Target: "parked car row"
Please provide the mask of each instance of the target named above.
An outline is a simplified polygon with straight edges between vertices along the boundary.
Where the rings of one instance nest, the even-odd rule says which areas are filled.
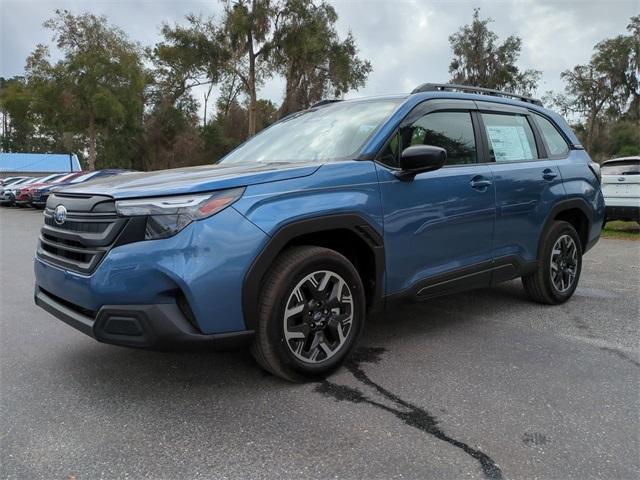
[[[120,169],[104,169],[102,170],[55,173],[44,177],[11,177],[3,179],[0,188],[0,205],[5,206],[31,207],[36,208],[44,208],[47,200],[51,192],[64,187],[82,183],[97,178],[118,175],[128,171]]]

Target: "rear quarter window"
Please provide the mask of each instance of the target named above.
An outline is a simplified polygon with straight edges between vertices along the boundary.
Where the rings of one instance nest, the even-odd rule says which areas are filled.
[[[569,146],[563,137],[554,125],[548,119],[536,114],[534,116],[536,124],[544,140],[549,156],[554,157],[563,157],[569,154]]]

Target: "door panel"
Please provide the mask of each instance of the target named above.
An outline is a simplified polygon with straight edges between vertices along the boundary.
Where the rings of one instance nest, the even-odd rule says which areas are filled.
[[[377,165],[384,216],[384,237],[387,275],[386,286],[388,295],[402,292],[431,277],[490,261],[492,257],[492,239],[495,215],[495,193],[491,169],[487,165],[449,166],[436,171],[417,175],[413,181],[402,181],[396,178],[393,171],[382,165]]]
[[[517,256],[521,261],[528,262],[536,260],[538,245],[542,227],[551,208],[557,201],[565,196],[564,186],[556,160],[545,159],[546,149],[540,139],[535,136],[532,121],[527,115],[494,111],[480,113],[481,123],[486,135],[491,169],[495,181],[496,203],[496,217],[493,246],[495,258],[510,256]]]
[[[530,162],[514,163],[497,163],[491,164],[496,190],[496,220],[494,238],[494,248],[496,257],[516,255],[524,261],[534,261],[537,257],[538,243],[542,227],[551,208],[557,201],[565,196],[564,188],[556,162],[552,160],[539,160]]]

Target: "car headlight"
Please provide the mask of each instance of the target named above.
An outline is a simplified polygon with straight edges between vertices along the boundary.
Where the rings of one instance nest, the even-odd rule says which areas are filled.
[[[192,222],[212,216],[233,203],[241,197],[245,188],[235,188],[211,193],[123,200],[116,201],[116,210],[118,215],[126,217],[146,217],[145,240],[166,238],[174,235],[183,229]]]

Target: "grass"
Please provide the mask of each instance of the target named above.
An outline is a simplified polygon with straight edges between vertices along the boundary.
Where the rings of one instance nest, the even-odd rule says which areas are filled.
[[[634,240],[640,240],[640,225],[635,222],[612,221],[607,223],[602,232],[602,237],[605,238],[623,239]]]

